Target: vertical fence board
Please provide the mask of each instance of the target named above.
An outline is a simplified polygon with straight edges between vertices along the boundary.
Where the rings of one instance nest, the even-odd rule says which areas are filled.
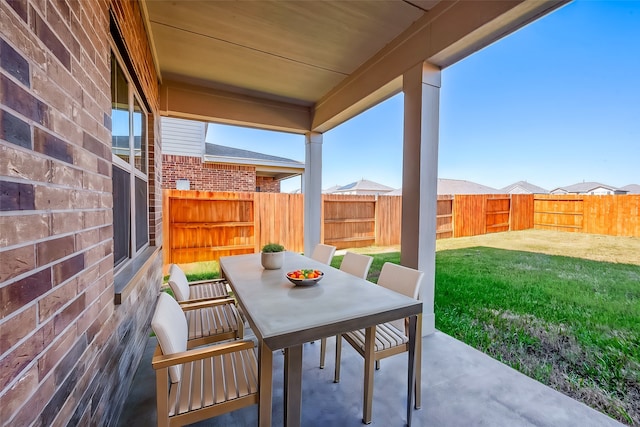
[[[513,194],[511,198],[510,231],[516,231],[534,228],[534,195],[530,194]]]
[[[259,252],[264,244],[271,242],[281,243],[288,250],[299,252],[304,250],[303,245],[304,223],[303,198],[303,194],[269,193],[255,193],[256,197],[256,234],[257,238],[255,250]]]
[[[583,196],[569,195],[536,195],[534,199],[534,228],[559,231],[576,232],[580,232],[583,230],[584,210],[584,205]]]
[[[511,202],[509,194],[501,195],[496,194],[487,196],[485,207],[485,214],[486,218],[485,223],[485,233],[491,233],[508,231],[510,222],[509,215],[510,217],[510,206]]]
[[[375,222],[376,218],[376,196],[338,195],[329,195],[323,195],[324,203],[324,243],[335,246],[339,249],[344,248],[369,246],[375,244],[376,232]]]
[[[375,237],[376,245],[383,246],[399,245],[401,243],[400,238],[401,221],[402,217],[402,196],[379,196],[377,200],[376,211],[376,239]]]
[[[454,233],[453,224],[454,214],[453,216],[454,195],[439,195],[437,200],[436,217],[436,239],[451,238]],[[398,226],[398,233],[400,229]]]
[[[484,234],[486,229],[486,216],[485,214],[487,195],[454,195],[453,213],[454,217],[453,221],[454,233],[454,237],[461,237],[479,235]]]

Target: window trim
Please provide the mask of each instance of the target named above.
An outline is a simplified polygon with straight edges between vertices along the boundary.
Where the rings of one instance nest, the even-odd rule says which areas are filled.
[[[128,91],[127,96],[128,110],[129,162],[125,161],[112,151],[112,165],[126,172],[129,176],[129,236],[127,257],[116,265],[114,256],[114,274],[118,274],[129,266],[150,247],[150,206],[149,173],[150,169],[149,146],[150,142],[148,135],[150,113],[144,97],[140,94],[137,86],[122,56],[113,39],[110,39],[110,59],[114,59],[127,80]],[[146,210],[145,214],[147,227],[146,242],[137,249],[136,210],[136,178],[141,179],[146,185]],[[133,117],[134,113],[134,100],[144,116],[143,125],[143,134],[146,140],[144,145],[145,155],[141,156],[146,162],[146,174],[135,167],[135,146],[134,123]],[[111,133],[113,137],[113,127]]]

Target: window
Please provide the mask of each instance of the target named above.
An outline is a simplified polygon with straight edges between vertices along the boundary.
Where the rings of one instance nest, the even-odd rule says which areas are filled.
[[[120,265],[140,252],[149,243],[148,220],[148,195],[147,114],[130,79],[118,60],[112,52],[111,59],[112,134],[112,161],[114,249],[114,265]]]

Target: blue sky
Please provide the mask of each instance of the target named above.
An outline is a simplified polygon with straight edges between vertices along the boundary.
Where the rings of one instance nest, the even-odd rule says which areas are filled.
[[[597,1],[577,0],[442,71],[440,118],[439,178],[464,179],[499,188],[523,179],[548,189],[584,181],[596,181],[615,186],[640,183],[640,1]],[[400,94],[324,134],[322,188],[346,184],[364,178],[397,188],[402,186],[403,98]],[[211,125],[207,141],[304,161],[304,136],[219,125]],[[283,181],[282,191],[291,191],[300,187],[300,179]]]

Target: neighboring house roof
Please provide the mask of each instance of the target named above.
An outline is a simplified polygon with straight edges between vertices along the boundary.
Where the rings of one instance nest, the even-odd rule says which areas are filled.
[[[339,185],[335,185],[321,191],[323,192],[321,193],[330,194],[334,192],[343,186]]]
[[[348,184],[339,188],[333,192],[338,194],[342,193],[359,192],[374,192],[385,193],[390,192],[394,188],[365,179],[361,179],[361,180]]]
[[[556,189],[551,190],[551,193],[585,194],[591,192],[600,188],[611,191],[617,193],[624,193],[625,190],[604,184],[596,182],[583,182],[567,186],[555,188]]]
[[[462,194],[494,194],[501,193],[501,191],[497,189],[473,182],[464,180],[446,179],[438,179],[437,190],[437,195]]]
[[[544,194],[549,192],[548,190],[525,181],[518,181],[499,190],[504,193],[513,194]]]
[[[502,193],[502,191],[491,187],[486,186],[473,182],[464,180],[444,179],[439,178],[437,186],[437,194],[440,195],[467,194],[497,194]],[[398,188],[384,195],[402,195],[402,188]]]
[[[627,194],[640,194],[640,184],[630,184],[620,188],[620,190],[628,191],[627,192]]]
[[[264,176],[269,176],[279,180],[289,178],[303,173],[305,168],[304,162],[257,152],[209,143],[205,143],[205,148],[204,161],[214,163],[225,163],[247,165],[255,166],[257,175]]]

